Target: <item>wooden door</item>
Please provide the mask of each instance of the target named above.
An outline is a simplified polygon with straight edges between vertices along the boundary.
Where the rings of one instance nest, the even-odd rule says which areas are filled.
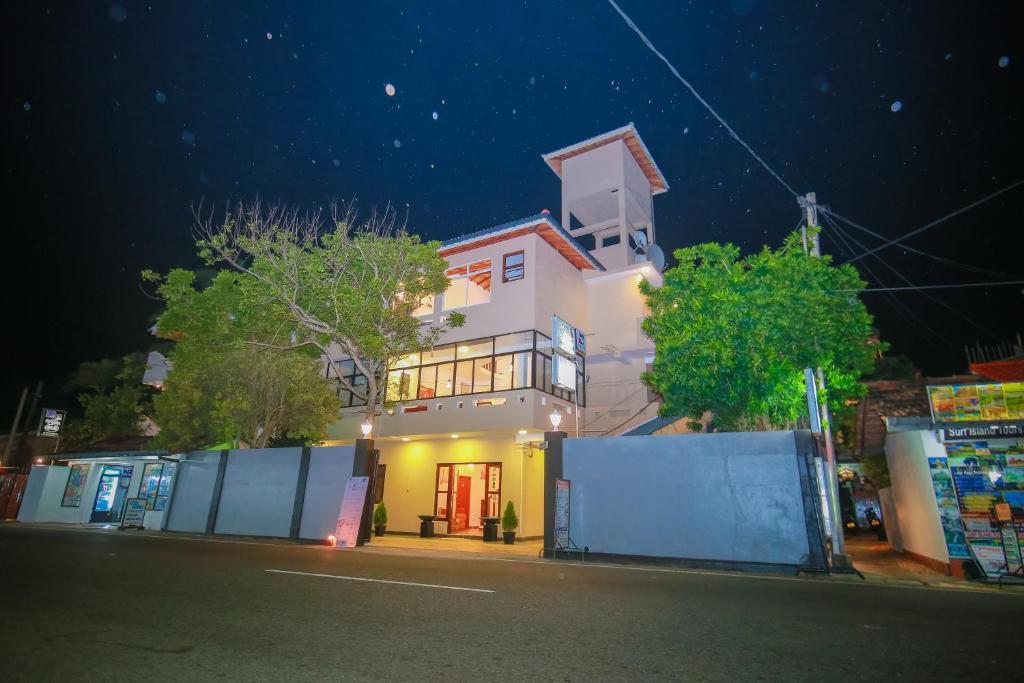
[[[459,476],[457,482],[456,495],[452,528],[453,532],[459,532],[468,528],[470,509],[471,476]]]

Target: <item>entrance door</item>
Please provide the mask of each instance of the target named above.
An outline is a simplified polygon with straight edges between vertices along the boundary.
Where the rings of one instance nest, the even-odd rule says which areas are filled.
[[[470,476],[459,476],[457,482],[456,496],[454,508],[454,515],[452,523],[452,532],[456,533],[467,529],[469,525],[470,505],[470,497],[472,480]]]
[[[123,511],[133,470],[133,466],[104,466],[89,522],[119,522]]]

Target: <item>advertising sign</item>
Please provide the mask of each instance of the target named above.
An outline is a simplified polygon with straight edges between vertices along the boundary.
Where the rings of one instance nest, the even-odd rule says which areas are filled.
[[[949,463],[947,457],[930,457],[928,461],[934,492],[944,536],[950,557],[961,558],[970,558],[960,514],[960,508],[957,500],[954,483],[949,468]]]
[[[142,529],[144,525],[144,520],[146,509],[146,498],[130,498],[126,500],[126,505],[120,528],[124,529],[131,528],[135,528]]]
[[[554,533],[556,548],[569,548],[569,543],[570,495],[571,487],[571,481],[564,479],[556,479],[555,498],[555,510]]]
[[[50,409],[43,408],[41,415],[37,435],[58,438],[60,435],[66,416],[66,411],[62,410]]]
[[[1024,422],[1012,423],[989,424],[981,423],[974,425],[943,426],[940,431],[940,437],[943,442],[970,440],[994,438],[1010,438],[1024,436]]]
[[[927,389],[933,422],[939,423],[948,422],[995,421],[1006,420],[1024,420],[1024,382],[951,385],[929,385]],[[1010,436],[1021,435],[1019,432]]]
[[[368,476],[350,477],[346,485],[335,531],[336,546],[340,548],[350,548],[356,546],[368,485]]]
[[[575,355],[576,345],[576,329],[557,316],[552,316],[552,344],[553,348],[563,353],[571,356]]]
[[[83,464],[75,464],[70,467],[68,479],[62,500],[62,507],[79,507],[81,502],[82,494],[91,465],[88,462]]]
[[[552,358],[552,384],[572,391],[576,391],[577,369],[575,361],[555,353]]]

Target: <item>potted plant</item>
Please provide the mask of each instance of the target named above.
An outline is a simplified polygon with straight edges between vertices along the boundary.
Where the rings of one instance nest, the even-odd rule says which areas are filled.
[[[387,523],[387,511],[384,503],[382,501],[377,507],[373,515],[373,523],[375,532],[375,536],[383,536],[385,532]]]
[[[516,533],[516,529],[519,524],[519,520],[516,514],[512,501],[509,501],[507,505],[501,520],[503,531],[504,544],[514,544]]]

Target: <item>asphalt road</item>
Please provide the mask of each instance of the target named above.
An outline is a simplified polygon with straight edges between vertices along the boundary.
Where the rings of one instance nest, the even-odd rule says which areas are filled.
[[[79,681],[336,680],[481,681],[673,681],[1012,680],[1024,671],[1019,649],[1024,615],[1024,594],[1013,590],[980,592],[894,586],[857,582],[694,572],[634,567],[582,566],[568,563],[378,549],[343,550],[260,541],[203,540],[167,534],[46,528],[0,523],[0,680]]]

